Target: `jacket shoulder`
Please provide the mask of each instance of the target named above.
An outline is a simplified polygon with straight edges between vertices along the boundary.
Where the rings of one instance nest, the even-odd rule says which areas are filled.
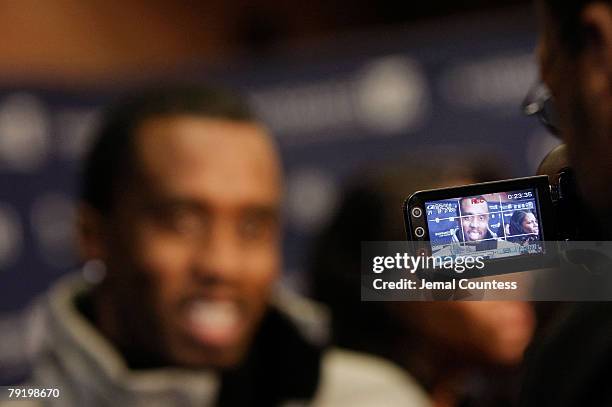
[[[426,393],[416,381],[400,368],[391,363],[379,358],[355,352],[332,348],[324,354],[321,367],[321,381],[314,405],[319,406],[344,405],[359,406],[412,406],[417,407],[430,405]]]

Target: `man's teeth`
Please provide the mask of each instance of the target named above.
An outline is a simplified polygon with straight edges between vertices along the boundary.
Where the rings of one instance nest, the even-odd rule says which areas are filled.
[[[190,314],[190,318],[192,322],[204,328],[218,328],[216,329],[229,328],[238,322],[238,308],[234,303],[226,301],[195,301],[191,307]]]

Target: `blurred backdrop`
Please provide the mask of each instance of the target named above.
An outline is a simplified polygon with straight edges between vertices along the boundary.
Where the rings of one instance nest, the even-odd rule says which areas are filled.
[[[278,0],[239,1],[85,0],[59,0],[52,2],[25,0],[0,4],[0,313],[20,309],[59,276],[78,267],[74,244],[74,201],[80,158],[86,149],[101,106],[119,92],[134,86],[180,79],[224,84],[246,93],[264,122],[273,130],[282,152],[287,180],[285,257],[285,280],[300,290],[304,285],[304,268],[312,239],[336,207],[343,182],[354,173],[400,157],[454,157],[473,164],[494,162],[511,176],[532,175],[541,158],[556,142],[531,119],[522,117],[518,106],[536,77],[534,12],[529,1],[447,1],[405,2],[360,0],[293,2]]]

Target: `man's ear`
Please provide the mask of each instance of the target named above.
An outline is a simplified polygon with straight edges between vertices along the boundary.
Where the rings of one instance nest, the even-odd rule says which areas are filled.
[[[102,214],[97,210],[86,204],[81,203],[78,209],[77,220],[78,243],[81,256],[83,260],[99,259],[105,262],[107,253],[106,244],[104,223]]]
[[[612,98],[612,6],[603,2],[593,2],[585,7],[581,14],[581,24],[584,34],[584,40],[583,49],[581,53],[583,71],[587,74],[588,85],[593,92],[599,95]]]

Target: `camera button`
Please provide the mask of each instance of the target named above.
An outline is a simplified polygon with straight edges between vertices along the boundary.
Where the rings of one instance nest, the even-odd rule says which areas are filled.
[[[423,227],[416,227],[414,231],[415,235],[419,238],[423,237],[425,233],[425,231]]]

